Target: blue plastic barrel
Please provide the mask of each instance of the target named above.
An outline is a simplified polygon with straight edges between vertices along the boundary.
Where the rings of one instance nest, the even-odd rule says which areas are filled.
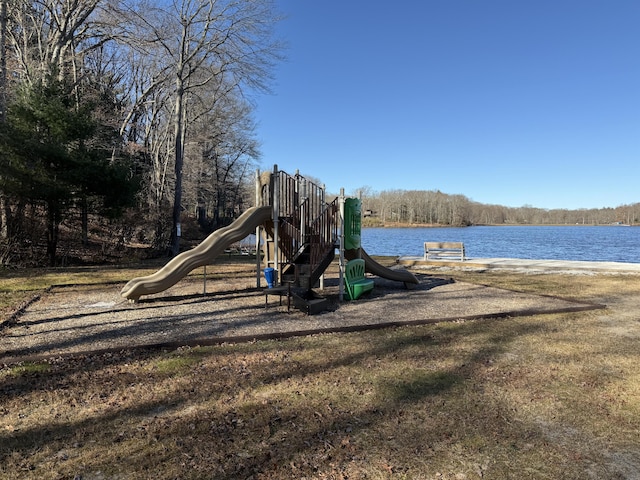
[[[272,288],[274,287],[275,277],[275,272],[274,268],[265,268],[264,271],[264,276],[268,286],[268,288]]]

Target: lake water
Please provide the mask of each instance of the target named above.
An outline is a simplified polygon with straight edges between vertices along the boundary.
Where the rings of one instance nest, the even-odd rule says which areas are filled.
[[[632,263],[640,263],[640,227],[616,226],[473,226],[460,228],[363,228],[361,236],[362,247],[371,255],[402,256],[422,256],[424,241],[462,241],[465,245],[466,256],[470,258],[516,258],[540,260],[548,259],[588,261],[610,261]]]

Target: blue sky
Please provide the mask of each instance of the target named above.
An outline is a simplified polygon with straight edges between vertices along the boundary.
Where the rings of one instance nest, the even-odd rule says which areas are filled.
[[[600,208],[640,202],[640,1],[636,0],[345,0],[276,0],[276,4],[286,18],[278,28],[278,35],[288,43],[287,58],[274,72],[273,94],[257,98],[258,137],[262,145],[262,168],[270,168],[275,164],[291,174],[298,170],[325,183],[329,192],[337,193],[342,186],[349,195],[365,185],[373,190],[438,190],[450,194],[461,194],[477,202],[517,207],[527,205],[542,208]]]

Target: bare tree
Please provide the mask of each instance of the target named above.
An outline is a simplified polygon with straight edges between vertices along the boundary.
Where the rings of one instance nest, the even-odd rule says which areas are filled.
[[[216,93],[208,100],[212,110],[215,104],[231,92],[244,88],[266,90],[271,67],[279,58],[280,46],[273,38],[272,30],[277,20],[271,0],[250,0],[239,2],[232,0],[173,0],[167,8],[145,4],[143,9],[131,10],[130,17],[135,18],[138,32],[144,32],[144,41],[150,53],[156,55],[157,74],[154,81],[172,82],[172,107],[174,174],[173,222],[171,250],[174,255],[179,249],[179,233],[183,191],[183,173],[188,126],[189,110],[200,92],[214,83]]]
[[[201,135],[195,137],[201,148],[202,172],[207,181],[199,181],[197,188],[198,202],[214,207],[205,210],[212,215],[211,227],[216,228],[225,224],[242,211],[242,205],[247,201],[244,197],[244,188],[248,175],[254,168],[259,155],[257,142],[254,137],[255,126],[251,117],[252,109],[238,94],[231,92],[225,97],[221,98],[213,111],[206,112],[196,123],[201,126]]]
[[[12,5],[10,16],[13,25],[9,30],[12,42],[20,67],[20,73],[23,80],[30,82],[43,78],[54,69],[61,74],[68,68],[73,68],[73,60],[87,50],[95,47],[95,40],[100,38],[96,25],[90,20],[102,0],[16,0]],[[88,39],[93,39],[94,42],[86,43],[83,48],[77,48]]]
[[[7,0],[0,0],[0,123],[3,124],[6,122],[7,96],[7,74],[6,51],[7,15]],[[4,192],[0,191],[0,238],[7,239],[9,235],[8,228],[8,216],[6,198]]]
[[[4,123],[6,119],[7,97],[7,73],[6,50],[7,22],[7,0],[0,0],[0,122]]]

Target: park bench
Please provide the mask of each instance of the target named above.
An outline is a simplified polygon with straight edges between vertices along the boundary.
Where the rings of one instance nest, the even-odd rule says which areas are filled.
[[[354,259],[347,262],[345,269],[345,283],[348,295],[351,300],[354,300],[358,298],[364,293],[373,289],[374,285],[374,281],[371,279],[365,278],[365,261],[362,259]]]
[[[435,259],[443,259],[464,261],[465,257],[464,242],[424,242],[424,260]]]

